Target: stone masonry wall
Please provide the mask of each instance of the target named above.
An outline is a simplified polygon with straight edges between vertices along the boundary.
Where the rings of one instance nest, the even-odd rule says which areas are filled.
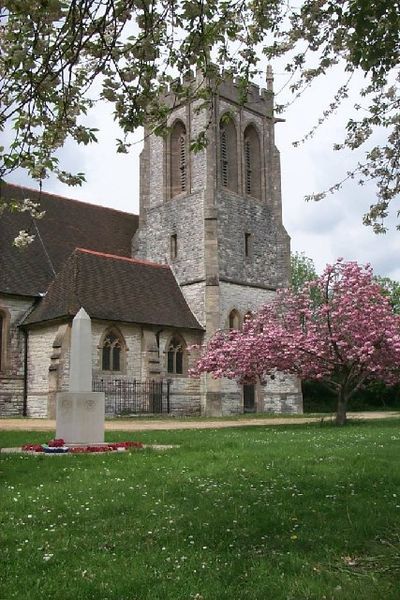
[[[244,282],[250,285],[260,285],[273,288],[285,284],[287,280],[287,273],[286,262],[282,263],[279,257],[289,257],[290,252],[289,239],[280,224],[275,224],[270,207],[256,200],[245,198],[241,198],[236,195],[220,192],[218,198],[218,237],[223,242],[219,244],[219,257],[220,279],[228,279],[239,282]],[[245,255],[245,234],[249,234],[249,256]]]
[[[186,371],[195,365],[196,352],[187,351],[185,363],[185,375],[172,374],[167,372],[167,353],[169,341],[173,335],[177,334],[182,337],[187,348],[201,342],[201,335],[196,332],[176,330],[167,327],[161,331],[155,327],[142,327],[138,325],[120,324],[115,328],[122,334],[127,347],[122,354],[122,367],[121,372],[101,371],[101,341],[105,333],[113,325],[103,322],[92,322],[94,377],[107,381],[136,379],[139,383],[151,379],[157,379],[170,380],[170,413],[176,415],[200,415],[200,380],[189,378]],[[154,353],[148,352],[152,347],[152,341],[156,341],[155,333],[159,332],[159,351]],[[154,361],[158,359],[158,366]],[[145,346],[150,343],[150,347]]]
[[[263,412],[269,412],[283,414],[288,413],[303,414],[303,399],[301,387],[301,382],[298,378],[280,373],[276,373],[273,379],[269,378],[267,383],[263,388],[263,399],[264,401]]]
[[[48,414],[49,384],[49,370],[51,363],[51,356],[53,352],[53,343],[56,337],[58,330],[58,325],[52,324],[29,330],[28,355],[28,378],[27,401],[27,414],[29,417],[42,418],[46,418]]]
[[[5,321],[4,342],[3,367],[0,373],[0,416],[13,416],[22,415],[23,409],[24,379],[24,334],[18,327],[32,305],[34,299],[14,296],[0,295],[0,310]]]
[[[162,332],[160,336],[160,356],[161,378],[171,380],[170,393],[170,412],[177,416],[190,415],[195,416],[200,414],[201,408],[200,379],[188,377],[187,371],[194,367],[199,352],[190,349],[192,346],[201,342],[201,334],[187,330],[175,332],[183,338],[186,345],[186,359],[184,363],[184,375],[167,373],[167,358],[168,344],[175,331],[168,329]]]
[[[113,377],[122,379],[125,377],[141,379],[142,360],[141,353],[141,327],[133,324],[118,324],[114,328],[121,333],[124,339],[126,347],[121,353],[122,361],[122,368],[120,373],[114,373]],[[106,378],[110,375],[109,371],[102,371],[101,366],[101,351],[100,344],[103,337],[113,324],[105,322],[92,321],[92,350],[93,376]]]
[[[171,263],[180,284],[204,278],[204,267],[203,263],[204,247],[204,239],[203,216],[201,194],[194,194],[183,198],[176,197],[155,208],[149,209],[146,216],[146,227],[137,233],[137,244],[136,257],[143,258],[162,264]],[[171,235],[177,235],[177,258],[171,256]]]
[[[260,412],[290,413],[303,413],[303,403],[300,380],[294,377],[277,373],[273,379],[269,378],[267,384],[257,389],[258,399],[257,405]],[[228,316],[232,309],[238,310],[242,318],[248,311],[255,312],[263,305],[271,301],[274,296],[273,291],[224,283],[220,283],[221,296],[220,309],[221,329],[228,328]],[[221,379],[221,390],[224,394],[223,405],[223,414],[232,414],[236,412],[243,412],[242,388],[236,383],[226,379]]]
[[[248,311],[255,312],[263,305],[272,300],[275,294],[274,291],[258,288],[221,282],[220,287],[220,328],[225,329],[228,325],[228,317],[230,312],[234,309],[238,310],[242,318]]]
[[[187,285],[181,287],[182,292],[185,298],[193,313],[196,317],[200,324],[203,326],[205,325],[205,288],[204,283],[195,283]]]

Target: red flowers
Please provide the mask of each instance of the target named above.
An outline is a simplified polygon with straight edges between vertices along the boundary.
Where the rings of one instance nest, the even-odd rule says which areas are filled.
[[[42,445],[36,444],[25,444],[27,445],[23,445],[21,449],[24,451],[35,452],[44,452]]]
[[[65,441],[62,439],[49,440],[48,444],[24,444],[21,449],[25,451],[38,453],[42,452],[57,453],[58,448],[60,452],[77,453],[93,453],[118,451],[121,449],[126,450],[132,448],[143,448],[143,444],[141,442],[133,441],[120,442],[101,444],[74,446],[65,446]]]
[[[80,446],[70,447],[68,452],[75,453],[90,453],[103,452],[118,451],[119,448],[126,450],[129,448],[142,448],[143,444],[139,442],[129,441],[125,442],[110,443],[105,445],[96,445]]]
[[[60,438],[58,439],[54,439],[49,441],[48,444],[49,447],[55,447],[55,448],[59,447],[63,447],[65,444],[64,440]]]

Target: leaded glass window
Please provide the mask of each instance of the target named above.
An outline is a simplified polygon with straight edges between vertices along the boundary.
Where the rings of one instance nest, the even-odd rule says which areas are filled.
[[[110,333],[106,335],[103,342],[102,351],[102,370],[107,371],[121,371],[121,341],[114,332],[110,332]]]
[[[179,338],[174,336],[171,340],[168,347],[167,356],[167,369],[168,373],[175,374],[183,374],[184,370],[184,349],[183,342]]]

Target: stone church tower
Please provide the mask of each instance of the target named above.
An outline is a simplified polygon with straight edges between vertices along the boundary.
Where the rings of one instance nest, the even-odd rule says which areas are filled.
[[[268,69],[266,90],[251,84],[245,104],[240,103],[238,86],[233,79],[226,79],[214,93],[212,105],[208,109],[196,110],[196,103],[181,103],[169,93],[165,99],[174,107],[168,122],[170,133],[166,139],[147,133],[141,158],[140,213],[139,228],[133,240],[133,255],[160,263],[169,263],[192,311],[205,329],[205,341],[218,329],[239,328],[245,317],[272,298],[277,287],[288,285],[289,273],[290,241],[282,222],[280,175],[280,158],[274,139],[272,72]],[[202,414],[217,415],[247,410],[288,412],[301,411],[301,393],[298,382],[277,377],[265,386],[241,386],[228,380],[213,380],[208,376],[201,381]],[[190,142],[204,129],[207,133],[208,143],[205,149],[196,153],[190,152]],[[203,74],[198,72],[195,79],[186,85],[204,85]]]

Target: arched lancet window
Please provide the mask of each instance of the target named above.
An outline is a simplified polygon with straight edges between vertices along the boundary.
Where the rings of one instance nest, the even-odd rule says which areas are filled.
[[[103,371],[122,371],[122,362],[123,358],[122,353],[124,348],[124,344],[122,339],[116,330],[110,330],[105,335],[101,347],[101,367]]]
[[[8,313],[0,310],[0,372],[6,370],[7,346],[8,325],[9,319]]]
[[[252,125],[248,125],[245,130],[244,135],[244,190],[246,194],[256,198],[261,199],[261,168],[260,143],[258,134],[256,128]]]
[[[177,121],[173,126],[170,137],[170,196],[174,197],[186,191],[188,187],[187,156],[186,129],[182,121]]]
[[[185,345],[182,339],[177,336],[171,338],[167,347],[167,372],[173,374],[183,374],[185,370]]]
[[[221,186],[235,192],[239,191],[238,190],[237,153],[237,138],[235,125],[232,120],[225,122],[221,119],[220,124],[220,174]]]
[[[0,313],[0,372],[5,369],[4,368],[3,349],[4,338],[4,334],[3,332],[4,328],[5,320],[2,313]]]
[[[249,310],[245,313],[244,318],[244,322],[251,320],[253,317],[253,312],[250,310]]]
[[[235,309],[234,309],[229,313],[228,320],[228,325],[230,330],[239,330],[241,326],[241,324],[240,313]]]

